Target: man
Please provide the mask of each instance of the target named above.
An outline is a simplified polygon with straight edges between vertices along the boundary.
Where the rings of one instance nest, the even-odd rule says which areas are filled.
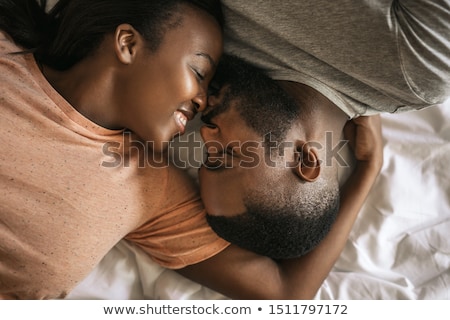
[[[327,150],[321,148],[321,142],[327,135],[311,136],[307,133],[314,123],[309,105],[298,105],[287,90],[283,88],[259,70],[236,58],[225,56],[218,69],[216,83],[220,89],[210,96],[202,117],[205,124],[200,131],[206,143],[207,159],[199,173],[200,187],[209,222],[213,229],[232,244],[220,253],[200,263],[181,269],[180,273],[227,296],[242,298],[291,299],[313,298],[341,252],[357,215],[377,176],[382,164],[382,146],[379,116],[361,117],[350,122],[345,127],[347,138],[354,143],[356,168],[340,192],[338,188],[336,165],[331,165],[336,159],[322,160],[327,158]],[[332,125],[329,130],[343,130],[345,119]],[[330,136],[331,143],[340,141],[341,135],[334,137]],[[311,126],[303,126],[312,120]]]
[[[216,83],[221,89],[209,97],[209,104],[203,113],[202,120],[207,124],[200,129],[206,144],[207,159],[200,171],[200,186],[204,203],[209,214],[209,223],[217,233],[227,240],[255,252],[278,259],[290,258],[303,255],[314,247],[330,229],[339,208],[338,166],[349,166],[339,153],[342,131],[347,121],[326,99],[312,99],[307,90],[302,91],[304,103],[298,104],[292,95],[290,83],[285,83],[281,86],[257,69],[234,57],[225,56],[217,71]],[[335,121],[325,126],[316,120],[328,113],[336,114]]]
[[[225,46],[227,52],[235,54],[261,68],[273,78],[292,100],[278,103],[286,106],[286,113],[280,113],[280,106],[270,106],[271,96],[280,94],[268,84],[255,85],[251,75],[235,86],[229,76],[224,82],[232,85],[216,97],[212,96],[203,118],[207,125],[201,129],[209,154],[208,166],[201,170],[202,197],[208,211],[210,224],[217,233],[229,241],[251,250],[277,258],[295,256],[318,240],[310,236],[294,240],[291,234],[308,235],[293,221],[286,218],[288,212],[305,217],[316,222],[316,226],[327,226],[332,222],[333,208],[337,207],[337,168],[341,160],[333,147],[337,145],[347,119],[384,112],[397,112],[423,108],[442,102],[450,95],[450,42],[447,36],[450,32],[450,5],[449,1],[427,2],[396,1],[391,5],[373,2],[286,1],[282,2],[260,1],[244,2],[225,0],[223,4],[226,19]],[[235,119],[239,113],[260,136],[270,132],[271,136],[261,140],[262,148],[243,143],[232,145],[244,138],[259,139],[255,133],[239,132]],[[269,139],[274,135],[264,122],[273,117],[280,117],[286,115],[279,125],[293,123],[276,142]],[[230,93],[241,98],[237,104],[255,105],[259,94],[260,108],[239,108],[230,103]],[[282,166],[272,161],[272,151],[283,152]],[[304,243],[306,247],[295,250],[289,241]],[[311,229],[316,236],[318,227],[304,223],[301,228]],[[293,109],[287,105],[299,105],[300,114],[288,113]],[[251,97],[245,101],[245,89]],[[233,69],[233,62],[228,64],[227,68]]]

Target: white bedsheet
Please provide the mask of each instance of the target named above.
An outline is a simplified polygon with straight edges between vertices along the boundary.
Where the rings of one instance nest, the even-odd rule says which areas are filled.
[[[316,299],[450,299],[450,99],[444,105],[410,113],[382,116],[384,143],[384,164],[380,175],[368,199],[357,220],[344,250],[332,271],[317,293]],[[164,269],[156,264],[147,256],[123,240],[114,247],[92,272],[67,298],[72,299],[225,299],[221,295],[181,277],[173,271]]]

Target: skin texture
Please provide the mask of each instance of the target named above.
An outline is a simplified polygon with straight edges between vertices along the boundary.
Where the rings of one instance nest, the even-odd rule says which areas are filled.
[[[49,81],[80,113],[101,126],[112,129],[128,128],[146,141],[153,141],[153,151],[164,151],[168,141],[185,130],[185,121],[191,120],[198,110],[205,108],[208,86],[222,52],[222,37],[220,27],[213,18],[201,10],[187,6],[183,12],[181,25],[168,30],[161,45],[156,52],[150,52],[143,38],[131,25],[123,24],[118,26],[114,34],[107,36],[100,47],[96,52],[67,71],[59,72],[44,66],[43,71]]]

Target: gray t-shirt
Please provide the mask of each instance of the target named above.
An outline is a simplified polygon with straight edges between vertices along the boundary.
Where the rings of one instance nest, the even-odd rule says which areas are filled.
[[[225,17],[225,52],[235,54],[267,70],[272,78],[303,83],[318,90],[351,117],[382,112],[397,112],[421,108],[441,103],[450,95],[450,0],[399,0],[395,1],[379,0],[282,0],[278,1],[262,0],[222,0]]]

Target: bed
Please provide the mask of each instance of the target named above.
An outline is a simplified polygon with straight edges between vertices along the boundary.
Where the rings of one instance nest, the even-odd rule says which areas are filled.
[[[384,147],[384,162],[381,173],[354,226],[343,252],[315,297],[322,300],[387,299],[450,299],[450,99],[442,105],[418,111],[394,115],[388,114],[382,116]],[[90,274],[68,295],[66,299],[117,299],[228,299],[221,295],[184,278],[173,271],[160,267],[141,251],[126,241],[121,241],[110,251]],[[199,123],[191,125],[191,133],[186,135],[187,139],[199,139],[196,129]],[[199,159],[198,155],[188,154],[184,156]],[[195,172],[188,168],[189,175]]]

